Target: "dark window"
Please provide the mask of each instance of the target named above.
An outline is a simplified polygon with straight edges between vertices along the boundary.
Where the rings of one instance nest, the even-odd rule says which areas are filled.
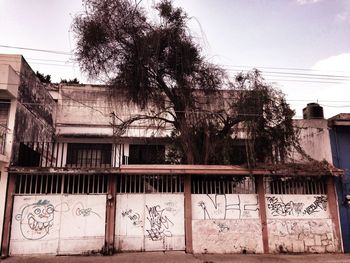
[[[38,167],[40,162],[40,154],[36,151],[33,150],[33,149],[22,143],[20,143],[19,153],[18,166],[34,167]]]
[[[164,164],[165,160],[165,146],[163,145],[130,145],[129,152],[129,164]]]
[[[67,164],[68,167],[109,167],[111,164],[111,153],[112,149],[111,144],[90,144],[73,143],[69,144],[68,143]]]

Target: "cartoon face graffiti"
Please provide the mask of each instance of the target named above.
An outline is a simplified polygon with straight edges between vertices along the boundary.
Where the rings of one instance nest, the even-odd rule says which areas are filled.
[[[41,239],[48,234],[50,229],[53,225],[54,215],[55,209],[53,205],[47,200],[39,200],[38,202],[28,205],[24,206],[20,214],[16,215],[16,220],[20,221],[20,227],[23,237],[29,240],[36,240]]]

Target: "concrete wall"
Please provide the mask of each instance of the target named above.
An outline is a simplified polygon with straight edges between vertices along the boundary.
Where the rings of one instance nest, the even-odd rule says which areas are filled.
[[[36,141],[43,142],[52,141],[54,135],[55,103],[51,96],[42,83],[37,78],[35,74],[25,60],[21,57],[18,58],[14,56],[17,60],[11,64],[17,70],[20,77],[20,84],[18,88],[18,93],[16,109],[15,122],[13,134],[14,134],[12,157],[12,162],[17,163],[20,142],[29,141]]]
[[[151,111],[156,109],[154,106],[150,105],[143,111],[132,103],[127,103],[126,99],[121,95],[112,96],[112,92],[108,87],[104,86],[78,85],[60,85],[57,98],[58,100],[57,113],[57,135],[74,136],[78,135],[83,136],[97,136],[101,137],[105,136],[112,137],[112,128],[113,118],[111,114],[113,111],[118,117],[114,119],[116,124],[120,124],[119,118],[125,121],[136,114],[152,114]],[[149,121],[137,121],[126,132],[123,137],[163,137],[170,134],[170,130],[159,130],[155,128],[156,126]]]
[[[3,65],[1,64],[2,62],[0,57],[0,98],[17,98],[18,89],[19,83],[19,76],[10,65],[6,65],[8,64]]]
[[[116,230],[115,245],[117,251],[134,251],[177,250],[185,250],[184,215],[184,194],[117,194],[116,224]]]
[[[299,128],[300,134],[299,139],[300,145],[307,155],[316,160],[321,161],[325,160],[331,164],[333,163],[332,158],[330,141],[330,137],[329,133],[327,120],[323,119],[313,119],[307,120],[301,119],[303,120],[294,120],[294,125]],[[303,157],[299,155],[295,150],[292,157],[292,158],[296,160],[303,160]]]
[[[335,229],[329,214],[327,195],[266,195],[267,222],[268,226],[269,250],[273,253],[287,252],[300,253],[312,253],[339,252],[340,248],[337,247],[334,233]]]
[[[94,251],[100,251],[104,245],[105,225],[106,203],[106,195],[33,195],[29,196],[15,196],[14,200],[12,224],[11,228],[10,255],[54,254],[75,254]]]
[[[263,249],[261,225],[260,221],[257,195],[253,194],[207,194],[192,194],[192,219],[193,249],[194,253],[263,253]]]

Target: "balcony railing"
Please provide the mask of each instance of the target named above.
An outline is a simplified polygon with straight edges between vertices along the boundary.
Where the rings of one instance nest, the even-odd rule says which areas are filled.
[[[17,160],[13,160],[13,166],[22,167],[44,167],[51,168],[49,167],[60,168],[114,168],[119,167],[120,164],[125,164],[127,161],[127,157],[123,155],[122,145],[106,144],[90,144],[72,143],[50,142],[22,142],[20,144],[18,156]]]

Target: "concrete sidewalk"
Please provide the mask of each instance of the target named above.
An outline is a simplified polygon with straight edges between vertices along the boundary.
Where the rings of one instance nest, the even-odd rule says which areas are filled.
[[[121,262],[125,263],[132,262],[153,263],[162,262],[179,262],[183,263],[192,262],[208,263],[225,262],[254,263],[269,263],[273,262],[282,263],[304,263],[350,263],[350,254],[310,254],[288,255],[281,255],[261,254],[257,255],[229,254],[196,254],[198,255],[187,254],[183,252],[144,252],[142,253],[121,253],[110,256],[48,256],[26,257],[11,257],[1,260],[2,263],[18,263],[22,262],[35,263],[44,263],[48,262],[53,263],[98,263]]]

